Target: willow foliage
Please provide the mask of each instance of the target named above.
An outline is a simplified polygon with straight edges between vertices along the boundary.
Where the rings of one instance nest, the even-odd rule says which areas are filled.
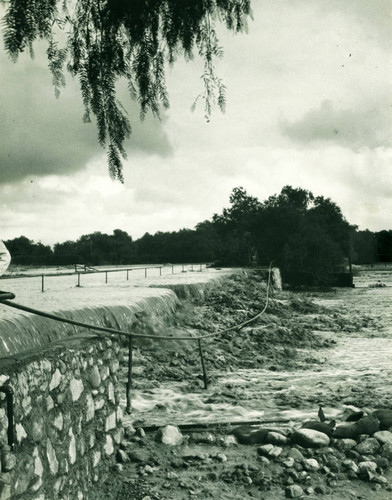
[[[223,56],[215,30],[216,22],[222,22],[233,32],[243,31],[250,12],[250,0],[0,0],[6,7],[3,29],[5,47],[12,59],[16,61],[19,53],[27,49],[33,55],[33,42],[38,39],[48,40],[47,56],[56,96],[65,84],[64,70],[65,66],[79,81],[85,110],[84,121],[89,122],[92,114],[96,117],[100,145],[106,145],[109,170],[111,177],[123,181],[122,159],[127,157],[123,146],[125,138],[131,134],[131,126],[127,114],[116,96],[116,81],[121,78],[126,78],[131,97],[139,102],[141,119],[149,109],[155,116],[159,117],[160,109],[169,107],[169,102],[165,74],[165,63],[173,64],[178,56],[184,56],[186,60],[191,60],[195,50],[204,59],[203,82],[205,91],[199,96],[204,102],[206,120],[210,117],[212,104],[217,103],[224,112],[225,104],[225,87],[214,71],[214,61]],[[59,40],[65,40],[65,44],[61,46]]]

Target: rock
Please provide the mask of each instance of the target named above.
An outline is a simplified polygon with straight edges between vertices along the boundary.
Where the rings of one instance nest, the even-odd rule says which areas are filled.
[[[348,460],[350,459],[342,461],[344,466],[345,466],[347,470],[354,472],[356,475],[359,471],[359,468],[356,463],[352,460]]]
[[[380,422],[378,418],[374,415],[371,415],[363,417],[354,424],[356,427],[357,431],[357,435],[364,434],[372,435],[373,434],[378,431],[380,426]]]
[[[387,430],[383,430],[375,433],[374,433],[372,437],[378,440],[381,444],[385,444],[388,443],[392,445],[392,432],[386,431]]]
[[[313,421],[306,421],[302,426],[302,428],[311,429],[316,430],[325,434],[329,436],[331,436],[333,431],[333,426],[325,422]]]
[[[268,432],[266,436],[265,441],[266,443],[275,445],[279,446],[283,446],[287,444],[289,439],[285,436],[279,433],[275,432]]]
[[[382,457],[386,457],[388,460],[392,461],[392,444],[388,443],[385,443],[382,447],[381,451],[381,455]]]
[[[285,491],[286,497],[291,498],[298,498],[304,495],[304,492],[302,488],[298,485],[293,484],[295,485],[288,486]]]
[[[315,472],[319,470],[320,468],[320,466],[317,460],[313,458],[308,458],[310,459],[305,459],[304,462],[305,469],[310,472]]]
[[[303,428],[296,431],[292,434],[291,438],[291,442],[295,444],[299,444],[305,448],[310,448],[317,447],[328,446],[330,442],[330,438],[325,434],[321,432],[316,430]]]
[[[355,423],[345,423],[336,427],[332,434],[332,437],[338,439],[351,439],[355,438],[357,434],[356,430]]]
[[[385,457],[378,456],[375,461],[376,461],[378,468],[386,470],[389,466],[389,462],[387,458]]]
[[[259,456],[259,460],[264,466],[268,466],[270,464],[270,460],[267,457],[263,456]]]
[[[117,462],[122,463],[128,462],[129,458],[127,454],[124,450],[119,449],[116,454],[116,458]]]
[[[302,462],[304,460],[304,456],[303,455],[299,450],[295,448],[291,448],[288,453],[288,458],[292,458],[296,461]]]
[[[357,421],[363,417],[364,416],[364,412],[362,411],[354,411],[346,417],[346,422],[353,422]]]
[[[191,433],[190,436],[192,441],[196,443],[207,444],[212,444],[216,442],[216,436],[215,436],[211,433]]]
[[[379,430],[380,423],[378,419],[375,415],[371,415],[360,418],[358,421],[351,423],[346,423],[339,426],[332,432],[332,437],[337,438],[349,438],[353,439],[362,434],[371,435]]]
[[[8,472],[14,469],[16,465],[16,456],[11,452],[6,450],[2,450],[1,455],[1,468],[2,472]]]
[[[373,483],[380,484],[380,485],[384,485],[388,483],[388,480],[383,476],[376,476],[371,479],[372,484]]]
[[[341,451],[346,451],[350,450],[356,446],[357,446],[357,442],[353,439],[348,438],[345,438],[338,440],[336,444],[336,448]]]
[[[135,432],[136,436],[143,438],[147,435],[146,434],[143,428],[142,427],[138,427]]]
[[[101,383],[101,378],[98,366],[94,365],[90,371],[87,377],[88,380],[92,387],[96,389],[100,387]]]
[[[183,437],[178,427],[172,425],[168,425],[160,428],[157,432],[155,437],[156,441],[157,441],[169,446],[177,446],[183,443]]]
[[[169,471],[168,473],[167,471],[167,479],[178,479],[178,475],[174,472],[173,471]]]
[[[214,456],[214,458],[215,458],[219,461],[223,463],[223,462],[227,462],[227,460],[228,460],[226,455],[222,453],[219,453]]]
[[[282,452],[282,448],[280,447],[275,446],[271,444],[265,444],[267,445],[260,446],[257,450],[257,451],[259,455],[271,458],[275,458],[279,456]]]
[[[224,447],[236,446],[238,445],[238,441],[236,437],[233,435],[227,435],[229,436],[224,436],[218,439],[218,444],[219,444]]]
[[[141,449],[134,449],[129,451],[128,451],[127,455],[132,462],[136,462],[141,463],[148,462],[150,459],[150,454],[148,451]]]
[[[373,454],[377,453],[380,448],[380,444],[377,439],[373,438],[368,438],[360,443],[356,446],[355,450],[362,455]]]
[[[369,461],[362,461],[364,462],[359,462],[358,466],[359,470],[360,473],[367,472],[375,472],[377,468],[377,464],[375,462]]]
[[[282,463],[285,467],[290,468],[292,468],[294,466],[295,462],[294,458],[290,457],[287,457],[286,459],[282,461]]]
[[[379,421],[380,423],[380,428],[381,430],[385,430],[391,427],[392,427],[392,410],[386,409],[382,409],[384,410],[379,410],[375,411],[372,415],[376,417]]]
[[[250,426],[244,426],[246,425],[237,427],[230,432],[230,434],[234,435],[240,444],[263,444],[269,431],[266,429],[261,428],[257,429],[257,430]]]

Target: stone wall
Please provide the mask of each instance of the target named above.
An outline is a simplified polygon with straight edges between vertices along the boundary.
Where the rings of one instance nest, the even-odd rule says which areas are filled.
[[[120,346],[117,340],[87,335],[62,341],[45,348],[41,348],[9,358],[0,359],[0,386],[11,386],[14,392],[14,420],[15,442],[12,450],[8,443],[7,432],[8,424],[6,395],[0,392],[0,444],[1,454],[0,499],[47,500],[62,499],[76,500],[99,498],[96,485],[103,479],[115,457],[116,450],[123,437],[118,378]]]

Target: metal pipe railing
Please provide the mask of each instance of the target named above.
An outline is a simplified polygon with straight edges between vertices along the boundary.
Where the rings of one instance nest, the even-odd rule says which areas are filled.
[[[113,334],[128,337],[128,376],[126,394],[127,403],[126,406],[126,411],[131,414],[132,388],[133,348],[133,338],[140,338],[158,340],[191,341],[197,341],[201,364],[204,384],[204,388],[208,389],[208,379],[202,347],[201,340],[216,337],[231,331],[240,330],[245,326],[254,321],[266,311],[269,301],[269,293],[271,282],[271,266],[269,270],[266,294],[266,299],[264,307],[257,315],[241,323],[219,331],[195,337],[187,336],[179,337],[137,334],[107,327],[103,327],[87,324],[79,321],[73,320],[25,306],[8,301],[15,298],[14,293],[0,291],[0,303],[8,306],[14,308],[53,320],[105,333]]]

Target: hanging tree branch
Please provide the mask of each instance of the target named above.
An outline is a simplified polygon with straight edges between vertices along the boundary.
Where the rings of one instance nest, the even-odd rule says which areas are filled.
[[[199,97],[203,99],[206,121],[210,119],[212,107],[216,103],[223,112],[225,108],[225,87],[215,73],[214,61],[223,55],[215,30],[215,21],[224,23],[229,31],[240,32],[245,29],[247,17],[251,15],[250,0],[133,0],[129,2],[122,0],[0,0],[6,9],[3,25],[3,35],[5,47],[12,60],[16,61],[20,53],[27,49],[33,54],[33,42],[40,38],[48,41],[47,57],[56,97],[65,84],[64,69],[65,65],[74,77],[78,77],[85,110],[83,120],[90,123],[92,113],[97,123],[99,144],[106,147],[110,177],[123,181],[122,158],[127,158],[123,144],[131,132],[130,122],[123,107],[116,97],[116,82],[123,77],[127,80],[130,96],[139,102],[141,119],[149,110],[159,118],[161,108],[168,108],[169,100],[166,86],[165,63],[173,64],[180,54],[187,60],[192,59],[194,47],[204,61],[203,81],[205,90]],[[60,30],[67,34],[65,46],[60,49],[57,37]]]

